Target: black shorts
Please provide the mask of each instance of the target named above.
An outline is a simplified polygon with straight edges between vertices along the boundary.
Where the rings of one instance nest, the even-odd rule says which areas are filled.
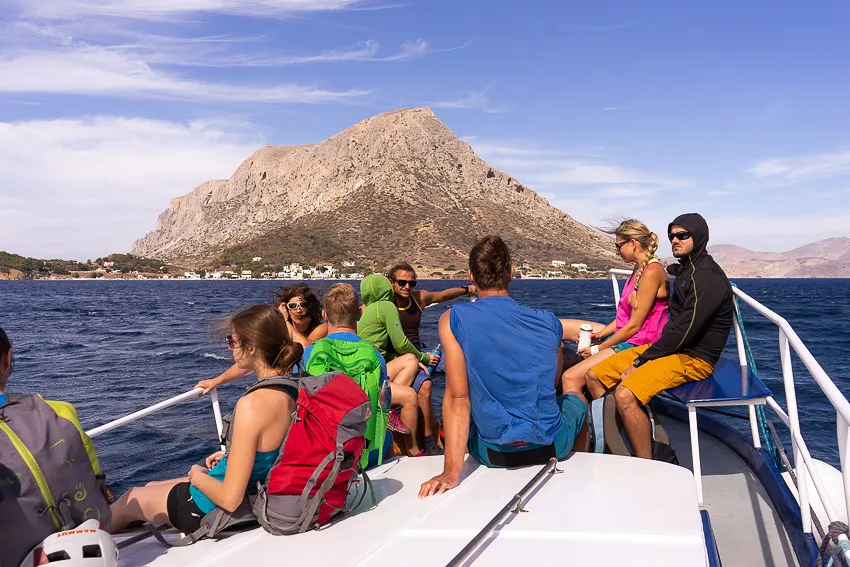
[[[167,497],[167,511],[170,524],[185,534],[192,533],[200,528],[201,521],[205,514],[197,506],[193,500],[189,489],[191,485],[188,481],[174,485]]]

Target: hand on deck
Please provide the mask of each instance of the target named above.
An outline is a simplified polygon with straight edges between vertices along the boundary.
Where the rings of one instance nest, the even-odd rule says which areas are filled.
[[[226,452],[222,450],[207,457],[205,461],[206,466],[209,470],[216,466],[221,459],[225,456]]]
[[[443,474],[436,476],[422,484],[417,498],[422,499],[435,494],[440,494],[457,486],[460,480],[459,476],[443,473]]]

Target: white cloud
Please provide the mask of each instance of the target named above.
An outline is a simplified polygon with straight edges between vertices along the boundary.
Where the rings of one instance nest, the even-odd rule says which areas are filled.
[[[821,179],[827,179],[842,175],[850,174],[850,151],[839,152],[805,156],[793,156],[763,160],[758,162],[747,171],[753,175],[760,178],[777,182],[790,184]]]
[[[488,88],[484,90],[470,93],[467,95],[451,99],[442,99],[430,101],[426,103],[429,107],[440,109],[455,110],[459,109],[468,110],[476,110],[487,113],[501,113],[507,111],[507,107],[492,104],[487,95]]]
[[[194,80],[156,70],[143,61],[130,59],[120,54],[98,47],[75,47],[58,50],[30,50],[11,55],[0,55],[0,93],[42,93],[116,96],[120,97],[217,102],[254,102],[277,103],[283,102],[316,103],[337,102],[355,99],[366,95],[370,91],[360,90],[335,91],[297,84],[255,85],[221,84]]]
[[[163,19],[179,15],[187,15],[207,13],[215,13],[244,16],[280,17],[295,16],[309,12],[333,11],[353,8],[367,4],[361,0],[12,0],[12,4],[17,4],[23,17],[39,19],[76,19],[88,17],[101,17],[139,19]]]
[[[133,241],[153,229],[156,217],[174,196],[185,194],[202,182],[229,177],[238,165],[263,143],[254,125],[222,122],[198,122],[182,123],[118,117],[90,117],[92,118],[12,122],[0,122],[0,240],[6,251],[37,257],[91,258],[114,252],[127,251]]]

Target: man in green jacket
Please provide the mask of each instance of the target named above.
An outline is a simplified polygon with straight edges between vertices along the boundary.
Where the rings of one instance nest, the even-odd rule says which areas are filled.
[[[436,365],[439,361],[439,357],[428,353],[423,353],[416,348],[405,335],[394,300],[394,293],[392,285],[384,275],[372,274],[361,280],[360,290],[365,308],[357,325],[358,335],[373,345],[387,361],[387,370],[390,382],[411,386],[420,369],[432,364]],[[429,451],[436,446],[433,439],[425,439]],[[425,402],[431,403],[430,399]]]

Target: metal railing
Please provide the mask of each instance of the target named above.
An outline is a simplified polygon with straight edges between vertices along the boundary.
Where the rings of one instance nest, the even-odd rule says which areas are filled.
[[[92,429],[86,432],[89,437],[95,437],[131,422],[136,421],[152,414],[190,399],[200,397],[202,390],[201,388],[195,388],[188,391],[117,419]],[[213,389],[209,393],[211,401],[219,440],[221,438],[223,428],[223,424],[217,390]]]
[[[803,532],[807,534],[812,534],[812,523],[808,483],[809,476],[830,523],[842,520],[838,515],[802,436],[800,425],[791,354],[793,350],[836,411],[839,452],[846,510],[850,513],[850,424],[850,403],[816,360],[791,326],[785,319],[739,289],[733,286],[733,293],[744,303],[778,327],[779,351],[787,409],[786,413],[773,397],[768,397],[766,403],[790,430],[793,456],[793,465],[797,478],[798,502],[800,506]],[[741,367],[748,366],[746,350],[741,330],[735,323],[736,344]],[[610,272],[616,304],[620,300],[620,291],[616,275],[631,275],[631,271],[611,268]],[[750,407],[750,422],[755,447],[760,447],[754,407]],[[842,534],[838,538],[847,541],[847,537]],[[850,561],[850,552],[845,555]]]

